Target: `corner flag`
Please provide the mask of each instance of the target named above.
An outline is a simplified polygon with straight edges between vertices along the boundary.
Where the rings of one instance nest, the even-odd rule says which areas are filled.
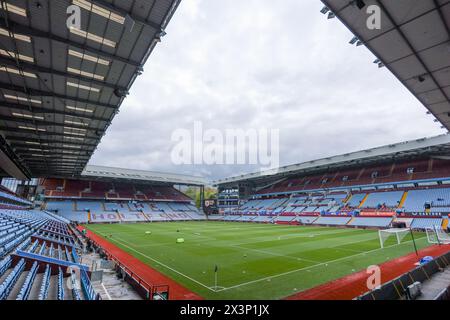
[[[217,280],[218,282],[217,278],[218,272],[218,267],[219,266],[215,265],[214,274],[214,278],[215,290],[217,290]]]

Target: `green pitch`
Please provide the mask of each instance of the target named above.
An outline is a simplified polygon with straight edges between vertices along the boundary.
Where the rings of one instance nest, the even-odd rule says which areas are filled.
[[[388,246],[381,250],[377,231],[339,228],[276,225],[224,222],[172,222],[168,223],[88,225],[87,228],[104,237],[124,250],[207,299],[279,299],[351,273],[365,269],[369,265],[377,264],[415,251],[409,234],[398,246],[393,236],[384,244]],[[424,234],[417,233],[415,236],[418,249],[428,246]],[[218,266],[216,288],[214,268]],[[185,239],[183,243],[176,243],[179,238]]]

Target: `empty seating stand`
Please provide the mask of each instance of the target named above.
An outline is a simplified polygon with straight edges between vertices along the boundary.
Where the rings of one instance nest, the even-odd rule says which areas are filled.
[[[366,199],[361,207],[364,208],[376,208],[383,205],[389,208],[397,208],[399,205],[402,196],[404,192],[402,191],[392,191],[388,192],[375,192],[369,193]]]
[[[311,224],[319,218],[316,216],[297,216],[294,221],[295,221],[300,224]]]
[[[58,217],[43,211],[33,210],[8,210],[0,209],[0,248],[2,255],[0,259],[0,300],[79,300],[93,300],[99,297],[93,289],[85,270],[86,266],[79,265],[76,243],[67,224]],[[78,265],[82,270],[80,278],[70,271],[69,266]],[[71,285],[69,290],[66,279],[70,280]]]
[[[436,228],[441,228],[442,224],[442,218],[414,218],[414,219],[411,224],[411,228],[414,229],[420,229],[420,230],[432,228],[438,227]]]
[[[413,190],[409,191],[403,206],[404,212],[426,212],[425,206],[428,204],[430,208],[429,211],[431,212],[450,213],[450,188],[436,188],[432,189],[425,189]]]
[[[81,200],[55,200],[51,199],[46,204],[46,208],[52,214],[56,214],[67,221],[74,221],[80,223],[110,223],[133,222],[179,221],[200,220],[206,220],[205,215],[189,202],[183,201],[178,202],[172,201],[160,201],[156,202],[148,201],[135,201]]]
[[[366,227],[376,227],[380,228],[385,227],[389,227],[393,219],[392,217],[354,217],[348,224],[349,226]]]
[[[321,216],[313,222],[313,224],[324,225],[346,225],[351,219],[351,217],[341,216],[330,217],[328,216]]]

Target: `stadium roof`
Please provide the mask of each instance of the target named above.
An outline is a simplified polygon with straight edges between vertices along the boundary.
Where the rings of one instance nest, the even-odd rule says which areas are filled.
[[[390,160],[402,160],[420,157],[421,156],[433,156],[437,158],[442,157],[450,160],[450,133],[429,138],[425,138],[403,142],[350,153],[314,160],[292,165],[286,166],[271,170],[237,176],[214,181],[213,185],[222,186],[232,185],[241,182],[248,182],[263,183],[266,181],[272,181],[299,174],[307,174],[313,172],[357,166]]]
[[[160,182],[183,185],[202,186],[207,184],[206,180],[201,177],[167,173],[139,170],[127,169],[110,167],[89,165],[82,172],[81,177],[89,178],[123,179],[136,181],[149,182]]]
[[[327,6],[358,39],[353,39],[352,43],[363,44],[379,59],[373,61],[381,67],[386,66],[413,94],[446,129],[450,130],[450,0],[366,0],[362,1],[338,0],[321,0]],[[370,30],[366,23],[369,15],[366,11],[370,5],[377,5],[381,10],[381,29]]]
[[[75,176],[81,173],[121,105],[136,77],[143,72],[143,66],[156,45],[165,34],[164,30],[178,6],[180,0],[67,0],[49,1],[19,0],[2,1],[0,5],[0,165],[0,176],[10,175],[20,179],[45,176]],[[80,8],[81,28],[67,27],[66,22],[68,18],[67,10],[72,4]]]

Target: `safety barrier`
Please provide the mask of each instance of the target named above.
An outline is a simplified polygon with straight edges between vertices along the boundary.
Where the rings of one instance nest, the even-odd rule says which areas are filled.
[[[427,280],[442,269],[450,265],[450,252],[449,252],[429,262],[419,266],[411,271],[404,274],[384,284],[379,288],[368,292],[354,299],[357,300],[397,300],[403,298],[405,295],[407,287],[416,282],[423,282]],[[438,300],[442,300],[444,297],[449,296],[449,287],[433,299]]]

